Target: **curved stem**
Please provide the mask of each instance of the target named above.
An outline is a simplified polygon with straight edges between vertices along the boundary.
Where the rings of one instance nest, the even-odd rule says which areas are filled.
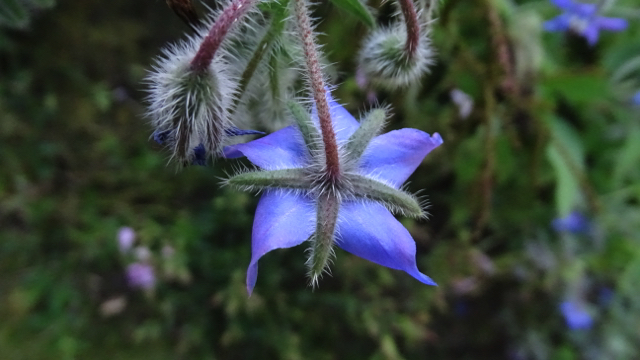
[[[409,59],[411,59],[415,56],[418,45],[420,33],[420,27],[417,14],[413,0],[398,0],[405,22],[407,30],[407,39],[405,45],[405,50],[407,54]]]
[[[196,71],[205,71],[210,64],[225,37],[235,22],[252,8],[257,0],[233,0],[225,7],[220,15],[213,24],[208,34],[203,40],[198,51],[191,62],[192,69]]]
[[[316,105],[326,157],[326,162],[327,174],[331,180],[336,180],[340,175],[340,166],[338,148],[335,133],[333,129],[329,107],[326,96],[325,86],[316,48],[313,32],[310,21],[305,0],[295,0],[295,12],[297,23],[301,33],[307,68],[308,67],[310,83]]]

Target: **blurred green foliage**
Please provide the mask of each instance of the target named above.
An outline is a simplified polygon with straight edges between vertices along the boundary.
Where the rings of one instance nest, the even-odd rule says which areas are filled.
[[[606,33],[594,48],[575,35],[541,32],[542,21],[558,14],[547,1],[443,0],[432,30],[438,61],[421,86],[394,92],[375,91],[378,101],[394,105],[390,128],[411,127],[441,134],[445,141],[411,177],[410,191],[425,189],[431,204],[429,221],[402,220],[417,241],[419,268],[439,283],[438,287],[423,286],[408,276],[339,251],[331,273],[315,291],[305,285],[304,247],[274,252],[261,260],[259,281],[253,296],[248,299],[243,278],[250,256],[250,233],[256,197],[219,186],[219,178],[232,171],[233,163],[222,161],[209,168],[192,167],[178,173],[166,165],[167,155],[149,140],[150,129],[145,122],[141,82],[159,48],[188,31],[161,1],[90,0],[58,3],[38,2],[38,8],[15,0],[2,0],[0,40],[0,359],[418,359],[638,359],[640,355],[640,307],[635,286],[640,282],[640,112],[628,99],[640,86],[640,26],[636,2],[619,0],[610,11],[630,19],[631,27],[622,33]],[[360,89],[355,82],[355,51],[368,26],[329,3],[320,3],[315,15],[322,18],[320,39],[333,66],[338,96],[353,114],[365,109],[369,89]],[[149,247],[158,279],[156,289],[145,292],[127,287],[124,270],[130,259],[118,251],[116,235],[122,225],[136,229],[138,246]],[[596,323],[590,330],[568,330],[558,304],[574,297],[585,302]],[[552,220],[578,210],[592,221],[588,234],[557,233],[551,227]],[[449,96],[452,89],[461,89],[475,100],[470,116],[463,119]],[[378,21],[387,22],[393,5],[376,3]]]

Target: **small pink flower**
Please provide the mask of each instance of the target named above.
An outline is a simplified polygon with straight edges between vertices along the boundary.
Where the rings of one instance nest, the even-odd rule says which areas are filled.
[[[151,265],[137,262],[138,263],[133,263],[127,266],[126,273],[127,281],[129,285],[134,288],[148,289],[152,289],[155,284],[155,276],[153,268]]]
[[[121,253],[128,252],[132,247],[135,241],[135,233],[133,229],[129,227],[121,227],[118,232],[118,237],[117,235],[119,249]]]

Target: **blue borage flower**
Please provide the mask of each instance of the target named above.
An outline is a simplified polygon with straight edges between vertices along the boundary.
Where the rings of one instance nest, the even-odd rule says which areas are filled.
[[[619,18],[604,17],[599,15],[599,8],[597,4],[582,3],[571,0],[549,0],[555,5],[564,11],[562,14],[544,23],[544,30],[552,32],[565,31],[570,30],[585,38],[591,46],[595,45],[599,37],[599,30],[620,31],[626,29],[628,25],[626,20]]]
[[[311,116],[298,105],[290,105],[299,126],[290,126],[257,140],[226,147],[223,154],[228,158],[246,157],[262,170],[239,174],[228,179],[228,183],[235,186],[264,191],[257,208],[252,232],[252,256],[247,275],[247,289],[250,295],[257,280],[259,259],[269,251],[296,246],[308,240],[312,243],[309,262],[313,284],[317,281],[318,271],[313,270],[316,253],[326,252],[331,255],[333,242],[344,250],[383,266],[404,271],[425,284],[435,285],[434,281],[419,271],[416,262],[416,244],[409,233],[390,211],[416,216],[424,216],[424,211],[414,197],[399,188],[414,171],[428,153],[443,142],[439,134],[430,135],[420,130],[407,128],[376,136],[384,123],[385,113],[381,110],[374,110],[360,123],[329,97],[333,125],[340,150],[342,169],[342,180],[330,183],[321,177],[324,153],[315,112]],[[322,240],[330,237],[328,250],[322,247]],[[324,264],[319,266],[326,271]]]
[[[593,318],[588,311],[585,303],[575,300],[563,301],[560,306],[560,310],[565,319],[567,325],[571,330],[587,329],[591,328],[593,324]]]
[[[559,232],[567,232],[575,234],[579,234],[588,233],[590,226],[590,222],[585,216],[575,210],[566,216],[561,218],[557,218],[553,220],[552,225],[555,230]]]

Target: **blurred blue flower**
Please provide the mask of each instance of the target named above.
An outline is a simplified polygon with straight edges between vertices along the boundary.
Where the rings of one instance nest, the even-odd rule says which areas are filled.
[[[247,273],[247,289],[250,294],[256,283],[258,271],[258,260],[269,251],[296,246],[311,238],[316,232],[321,197],[335,191],[339,200],[335,233],[328,235],[334,237],[336,245],[353,254],[383,266],[404,271],[425,284],[435,285],[434,281],[419,271],[416,262],[416,245],[411,235],[383,204],[361,196],[339,185],[329,189],[317,183],[310,188],[267,188],[259,201],[253,226],[252,241],[252,257]],[[432,136],[420,130],[407,128],[376,136],[370,141],[359,158],[352,160],[349,153],[341,153],[345,175],[378,183],[395,192],[415,170],[427,154],[442,143],[440,135],[436,133]],[[302,169],[316,179],[319,172],[314,153],[309,151],[299,128],[290,126],[257,140],[225,148],[225,157],[230,158],[245,156],[254,164],[264,170],[281,170]],[[341,106],[331,100],[331,116],[340,150],[344,152],[344,145],[361,125]]]
[[[557,218],[553,220],[552,225],[555,230],[559,232],[567,232],[575,234],[579,234],[588,232],[590,225],[589,220],[585,216],[575,210],[568,215],[562,218]]]
[[[626,20],[619,18],[603,17],[598,14],[599,9],[597,4],[583,3],[571,0],[549,0],[555,5],[564,11],[562,14],[544,23],[544,29],[551,32],[566,31],[570,30],[585,38],[592,47],[598,40],[600,30],[619,31],[625,30],[628,25]]]
[[[154,287],[155,283],[155,276],[154,271],[152,266],[145,263],[137,262],[131,264],[127,266],[126,272],[126,276],[128,284],[133,288],[150,289]]]
[[[592,327],[593,323],[593,319],[587,310],[586,306],[584,303],[573,300],[569,301],[565,301],[561,303],[560,308],[561,312],[565,319],[567,326],[571,329],[577,330],[578,329],[588,329]]]
[[[640,91],[638,91],[632,96],[631,101],[632,104],[638,106],[640,106]]]

